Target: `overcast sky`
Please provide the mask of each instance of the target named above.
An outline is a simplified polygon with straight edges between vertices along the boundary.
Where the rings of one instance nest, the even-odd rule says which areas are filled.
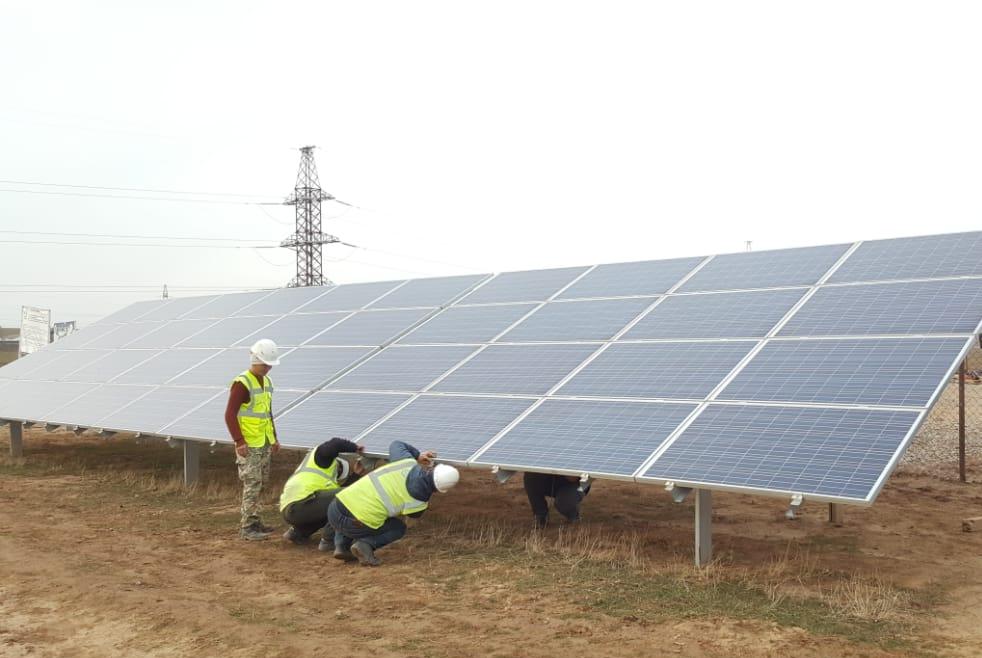
[[[439,2],[0,2],[0,230],[0,325],[18,324],[21,304],[53,308],[54,320],[91,321],[135,300],[156,297],[165,282],[176,296],[204,290],[282,286],[294,275],[294,254],[283,249],[181,248],[24,244],[12,241],[94,241],[100,238],[11,233],[17,231],[221,238],[273,245],[292,232],[293,207],[248,203],[281,200],[295,185],[300,146],[314,144],[323,188],[361,209],[325,206],[324,230],[365,249],[327,247],[324,272],[337,283],[648,259],[738,251],[751,239],[755,250],[980,228],[982,165],[981,4],[977,2]],[[129,193],[33,185],[24,182],[254,195],[193,198],[237,203],[198,203],[64,195]],[[90,291],[125,285],[115,295]]]

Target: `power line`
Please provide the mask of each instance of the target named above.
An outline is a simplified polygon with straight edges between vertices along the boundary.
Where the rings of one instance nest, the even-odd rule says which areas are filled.
[[[230,242],[235,242],[239,243],[246,242],[269,242],[265,240],[238,239],[186,236],[144,235],[124,234],[83,233],[10,230],[0,229],[0,233],[24,235],[36,235],[59,236],[111,238],[134,239],[151,239],[184,240]]]
[[[204,192],[147,188],[118,187],[55,183],[13,180],[0,180],[0,184],[32,185],[36,186],[59,187],[81,189],[140,192],[208,196],[222,196],[248,198],[268,198],[276,196],[271,194],[249,194],[218,192]]]
[[[21,244],[54,245],[93,246],[134,247],[167,248],[193,248],[216,249],[279,249],[280,245],[223,245],[201,244],[161,244],[126,242],[65,241],[46,240],[42,241],[0,239],[0,244]]]
[[[76,192],[66,192],[47,190],[26,190],[0,189],[0,193],[17,193],[41,195],[70,196],[76,197],[136,200],[161,201],[195,203],[221,204],[232,205],[256,205],[256,202],[245,201],[210,199],[198,199],[159,197],[128,195],[99,194]],[[265,205],[282,205],[282,202],[270,202]]]

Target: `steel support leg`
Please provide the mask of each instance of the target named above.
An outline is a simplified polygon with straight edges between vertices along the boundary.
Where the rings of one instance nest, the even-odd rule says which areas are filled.
[[[198,481],[200,469],[200,447],[198,442],[193,441],[183,440],[183,482],[185,486],[194,486]]]
[[[959,403],[958,412],[958,445],[959,467],[959,477],[961,482],[967,482],[966,465],[966,446],[965,423],[965,380],[967,375],[966,370],[966,360],[963,360],[959,367],[958,384]]]
[[[706,566],[712,561],[712,506],[711,491],[706,489],[697,489],[695,501],[695,565],[700,566]]]
[[[23,427],[21,422],[13,421],[9,422],[10,446],[10,455],[14,458],[19,458],[23,456]]]
[[[844,519],[842,505],[834,503],[829,503],[829,522],[836,527],[841,527],[844,523]]]

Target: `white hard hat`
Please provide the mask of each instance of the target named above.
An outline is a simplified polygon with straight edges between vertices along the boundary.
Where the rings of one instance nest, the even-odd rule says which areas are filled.
[[[258,362],[266,365],[273,366],[279,365],[279,357],[277,345],[271,339],[261,339],[252,345],[250,352],[254,363]]]
[[[336,459],[338,466],[338,470],[336,479],[338,482],[342,482],[346,480],[350,472],[350,467],[348,461],[342,458],[338,457]]]
[[[447,491],[459,482],[459,472],[455,467],[443,464],[439,464],[434,467],[433,474],[434,484],[437,490],[442,493]]]

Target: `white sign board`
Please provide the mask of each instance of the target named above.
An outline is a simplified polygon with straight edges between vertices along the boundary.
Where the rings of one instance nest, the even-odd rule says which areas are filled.
[[[20,334],[20,354],[28,354],[38,351],[50,342],[50,327],[51,313],[50,309],[40,309],[32,307],[22,306],[22,320]]]

